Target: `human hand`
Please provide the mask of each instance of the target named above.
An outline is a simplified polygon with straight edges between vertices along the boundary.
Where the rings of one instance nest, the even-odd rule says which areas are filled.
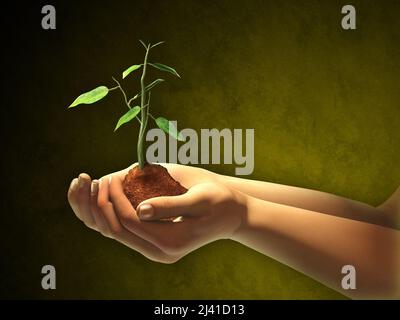
[[[229,189],[221,184],[213,182],[200,183],[193,186],[183,195],[171,197],[159,197],[146,200],[139,205],[137,213],[123,192],[122,180],[113,177],[109,186],[110,199],[114,206],[115,213],[124,228],[159,248],[167,254],[177,259],[202,246],[215,240],[231,238],[240,225],[246,213],[247,197],[239,192]]]
[[[91,185],[92,181],[89,175],[85,173],[81,173],[78,178],[73,179],[73,180],[68,191],[68,200],[74,212],[79,219],[85,223],[85,225],[98,231],[98,226],[90,210],[90,204],[89,202]],[[168,171],[170,175],[188,189],[196,184],[207,182],[215,182],[219,180],[219,175],[210,171],[204,169],[193,167],[176,164],[162,164]],[[95,182],[99,181],[101,182],[111,178],[113,176],[122,181],[130,169],[131,169],[138,164],[136,163],[127,168],[110,174],[103,177],[99,180],[94,180]],[[107,200],[105,198],[100,200]]]
[[[178,259],[173,256],[166,254],[155,246],[132,233],[124,228],[119,221],[116,215],[112,204],[109,200],[108,189],[109,181],[114,176],[118,177],[124,173],[125,170],[102,177],[101,179],[92,181],[89,175],[85,174],[80,174],[78,178],[72,180],[68,193],[68,200],[76,216],[88,227],[99,232],[106,237],[112,238],[142,254],[149,259],[157,262],[168,263],[173,263]]]
[[[179,216],[183,216],[183,222],[149,222],[141,221],[122,191],[122,181],[131,167],[92,181],[87,174],[81,174],[79,180],[74,178],[68,193],[68,199],[77,217],[89,227],[100,232],[105,236],[110,237],[141,253],[151,260],[166,263],[173,263],[189,252],[209,242],[222,238],[229,238],[231,233],[235,230],[245,207],[245,197],[237,192],[233,192],[222,185],[217,183],[219,175],[203,169],[173,164],[166,164],[165,166],[171,175],[189,190],[185,197],[163,197],[146,200],[143,204],[153,205],[155,214],[151,219],[156,220]],[[174,205],[181,210],[174,211]]]

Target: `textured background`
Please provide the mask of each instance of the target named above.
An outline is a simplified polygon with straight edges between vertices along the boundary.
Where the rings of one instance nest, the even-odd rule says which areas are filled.
[[[351,1],[357,8],[357,31],[345,31],[340,28],[341,8],[348,1],[218,1],[68,1],[68,4],[52,1],[57,10],[57,31],[43,31],[40,26],[42,2],[5,11],[5,71],[3,75],[2,138],[2,226],[0,296],[17,298],[290,298],[344,298],[338,294],[307,277],[258,253],[233,242],[220,241],[202,248],[173,265],[162,265],[151,262],[129,249],[86,228],[74,216],[66,201],[67,188],[72,178],[82,171],[98,176],[123,168],[136,160],[135,148],[137,129],[134,125],[125,126],[116,135],[112,131],[118,118],[125,110],[118,93],[114,93],[98,104],[67,111],[67,107],[78,94],[102,84],[112,85],[111,78],[132,64],[141,62],[143,50],[137,39],[153,42],[166,40],[167,44],[152,51],[152,59],[175,67],[182,76],[182,80],[166,75],[168,81],[153,91],[153,108],[169,118],[178,120],[181,128],[255,128],[255,169],[253,178],[327,191],[376,205],[385,199],[400,183],[399,151],[400,103],[399,73],[400,35],[400,1]],[[54,264],[57,269],[57,291],[45,292],[40,287],[40,269],[43,264]],[[221,173],[234,174],[234,167],[221,165],[206,167]],[[125,83],[134,93],[138,88],[137,77],[132,76]]]

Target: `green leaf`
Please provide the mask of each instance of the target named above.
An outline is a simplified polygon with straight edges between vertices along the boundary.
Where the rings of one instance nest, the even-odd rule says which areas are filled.
[[[141,64],[137,65],[133,65],[125,70],[122,74],[122,78],[124,79],[132,72],[138,69],[143,65]]]
[[[164,81],[164,79],[158,79],[154,81],[145,87],[145,92],[146,92],[150,90],[158,84]],[[139,93],[135,95],[132,99],[133,100],[134,100],[141,96],[141,93]]]
[[[177,129],[172,122],[162,117],[158,117],[155,121],[158,127],[170,135],[177,140],[181,141],[185,141],[184,137],[183,136]]]
[[[175,69],[166,65],[159,63],[147,63],[150,65],[162,71],[168,72],[180,78],[180,76],[176,71]]]
[[[124,124],[132,120],[133,119],[140,113],[141,109],[139,106],[136,106],[132,108],[119,119],[117,124],[114,130],[114,132],[120,127]]]
[[[109,90],[106,86],[100,86],[88,92],[82,94],[78,97],[75,100],[68,108],[71,108],[76,106],[80,104],[91,104],[100,100],[103,98],[108,94]]]

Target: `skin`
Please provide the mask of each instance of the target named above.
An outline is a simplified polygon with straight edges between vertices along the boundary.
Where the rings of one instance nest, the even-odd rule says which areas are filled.
[[[164,263],[173,263],[192,251],[206,244],[219,239],[230,239],[241,243],[292,267],[352,298],[400,298],[400,280],[399,276],[400,260],[400,232],[397,228],[400,204],[400,189],[386,202],[377,208],[355,201],[317,191],[269,183],[222,176],[203,169],[173,164],[163,164],[174,179],[178,181],[189,190],[186,194],[174,197],[159,197],[144,201],[134,209],[122,191],[122,181],[130,168],[93,180],[85,173],[72,181],[68,194],[69,202],[77,217],[89,227],[132,248],[152,260]],[[357,268],[357,290],[342,290],[342,266],[351,264]]]

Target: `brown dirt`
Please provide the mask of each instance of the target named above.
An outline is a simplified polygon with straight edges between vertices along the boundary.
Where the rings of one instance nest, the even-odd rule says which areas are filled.
[[[142,171],[138,165],[131,169],[125,177],[123,184],[123,190],[125,194],[130,201],[135,210],[142,201],[155,197],[164,196],[174,196],[183,194],[187,192],[187,189],[182,186],[181,184],[172,178],[164,167],[156,164],[146,164]]]

